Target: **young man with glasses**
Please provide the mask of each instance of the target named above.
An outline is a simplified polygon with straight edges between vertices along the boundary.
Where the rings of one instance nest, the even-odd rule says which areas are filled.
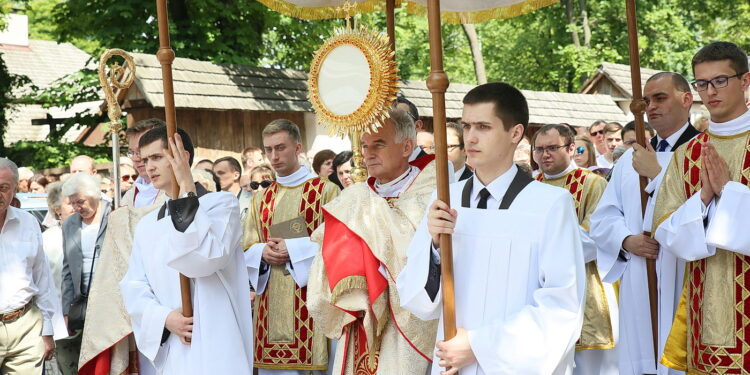
[[[575,345],[581,333],[586,280],[580,232],[571,195],[562,189],[541,183],[520,172],[513,162],[514,152],[522,138],[529,119],[528,105],[522,93],[511,85],[497,82],[480,85],[465,94],[462,122],[469,163],[476,169],[473,177],[450,186],[451,208],[443,201],[433,199],[409,247],[406,264],[398,279],[399,298],[402,305],[423,320],[441,318],[442,306],[439,237],[443,233],[453,235],[453,268],[457,335],[445,342],[440,323],[431,374],[453,375],[459,372],[469,374],[572,374]]]
[[[750,338],[747,324],[750,301],[747,291],[750,287],[750,276],[746,273],[750,265],[750,234],[747,223],[747,216],[750,209],[750,112],[746,106],[745,94],[750,82],[747,54],[732,42],[715,42],[704,47],[693,56],[692,65],[695,78],[693,85],[711,114],[708,130],[678,149],[668,167],[658,194],[654,217],[654,237],[662,248],[687,261],[684,285],[680,302],[661,360],[664,365],[689,373],[718,374],[750,372],[750,351],[745,344]]]
[[[676,371],[663,366],[655,367],[649,300],[646,275],[646,259],[656,259],[659,288],[659,335],[660,351],[668,335],[677,305],[684,267],[684,263],[668,252],[659,252],[659,243],[644,233],[644,228],[650,231],[653,213],[653,206],[656,196],[649,197],[647,212],[644,219],[641,203],[639,177],[648,177],[651,182],[647,188],[649,192],[656,190],[661,182],[663,174],[672,157],[673,151],[697,135],[698,131],[690,125],[689,120],[693,99],[687,79],[676,73],[662,72],[649,77],[644,88],[644,100],[647,104],[646,113],[650,124],[657,134],[645,148],[634,143],[633,150],[625,151],[612,172],[610,181],[591,219],[591,236],[598,246],[597,262],[606,282],[620,281],[619,296],[620,306],[619,325],[620,338],[617,348],[620,374],[624,375],[663,374],[677,375]]]
[[[153,187],[145,169],[145,161],[141,159],[138,146],[138,142],[141,136],[153,128],[159,126],[167,126],[162,120],[152,118],[136,122],[132,127],[128,127],[125,131],[128,142],[128,149],[127,156],[133,160],[134,166],[138,173],[138,177],[133,184],[134,188],[127,191],[121,201],[121,206],[140,207],[154,205],[158,205],[164,202],[166,194]]]
[[[573,155],[575,146],[574,135],[567,126],[554,124],[542,126],[532,137],[532,147],[534,160],[539,166],[541,172],[536,179],[541,182],[564,189],[569,192],[574,199],[583,248],[587,279],[585,315],[581,336],[576,345],[576,349],[574,374],[609,375],[618,375],[617,357],[614,348],[618,338],[618,309],[614,289],[610,283],[603,283],[599,274],[596,260],[597,252],[596,245],[589,235],[590,219],[607,185],[606,180],[590,170],[578,167],[573,160]]]

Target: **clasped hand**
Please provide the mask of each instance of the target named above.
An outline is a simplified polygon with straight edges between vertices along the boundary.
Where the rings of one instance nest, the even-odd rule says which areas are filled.
[[[262,257],[264,261],[270,265],[276,266],[284,264],[290,261],[290,259],[287,246],[284,239],[280,238],[269,238],[266,245],[263,249]]]
[[[708,206],[714,198],[720,196],[724,187],[729,181],[729,170],[727,162],[719,155],[714,145],[709,142],[705,142],[701,148],[701,161],[700,176],[701,186],[700,197],[704,205]]]

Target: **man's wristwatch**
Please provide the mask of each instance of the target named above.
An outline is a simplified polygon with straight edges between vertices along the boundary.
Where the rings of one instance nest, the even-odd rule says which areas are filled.
[[[179,197],[180,198],[196,197],[196,193],[192,191],[189,191],[189,192],[181,194]]]

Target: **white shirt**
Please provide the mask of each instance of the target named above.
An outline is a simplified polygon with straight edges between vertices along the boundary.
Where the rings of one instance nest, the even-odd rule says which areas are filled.
[[[96,241],[97,239],[101,223],[96,221],[91,224],[87,224],[82,221],[81,234],[82,266],[82,291],[85,292],[88,288],[89,282],[91,278],[92,268],[92,264],[94,261]]]
[[[596,159],[597,165],[602,168],[611,168],[615,164],[606,159],[606,154],[600,154]]]
[[[62,271],[64,254],[63,245],[63,239],[62,230],[60,225],[58,225],[48,228],[48,229],[42,233],[43,245],[44,251],[51,269],[51,275],[54,281],[56,287],[58,298],[60,298],[62,294],[61,286],[62,284]]]
[[[665,139],[667,140],[668,146],[663,152],[672,151],[674,146],[677,142],[681,136],[690,124],[689,122],[686,122],[680,129]],[[657,152],[658,150],[658,146],[660,142],[664,139],[657,134],[656,139],[657,137]]]
[[[460,179],[460,178],[466,169],[467,167],[465,163],[464,166],[458,170],[453,173],[454,179],[454,181],[459,181]]]
[[[135,181],[135,185],[136,193],[134,197],[134,206],[137,208],[151,205],[155,203],[159,190],[154,187],[152,183],[146,183],[143,177],[139,176]]]
[[[498,208],[508,188],[515,177],[518,170],[517,166],[513,163],[509,169],[500,176],[496,178],[486,186],[478,179],[476,172],[472,178],[474,179],[471,193],[470,206],[473,208],[477,207],[480,199],[480,191],[485,188],[491,193],[487,201],[487,208]]]
[[[12,207],[8,207],[4,225],[0,231],[0,313],[7,313],[21,308],[34,298],[37,306],[42,313],[43,319],[42,335],[48,336],[55,334],[55,338],[62,338],[67,337],[67,330],[62,315],[61,303],[55,291],[55,287],[43,248],[42,237],[37,220],[30,214],[22,210]]]

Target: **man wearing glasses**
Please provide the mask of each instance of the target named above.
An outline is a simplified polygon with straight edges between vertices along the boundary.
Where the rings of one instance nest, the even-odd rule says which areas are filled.
[[[687,80],[677,73],[661,72],[650,77],[644,88],[644,98],[648,120],[657,134],[645,148],[634,142],[632,151],[625,151],[612,172],[610,181],[591,220],[591,235],[598,247],[597,262],[606,282],[620,281],[619,296],[621,314],[619,324],[620,338],[617,348],[620,373],[624,375],[661,374],[677,373],[663,366],[655,367],[654,353],[646,272],[646,259],[655,259],[657,263],[657,276],[659,288],[659,332],[658,341],[662,347],[669,333],[681,288],[684,263],[668,252],[659,252],[659,242],[644,233],[644,227],[650,231],[656,195],[649,197],[647,212],[644,219],[641,205],[639,177],[645,175],[651,182],[646,190],[650,192],[657,189],[675,150],[695,137],[699,133],[689,122],[693,97]],[[625,139],[635,135],[634,125],[628,124],[623,131]]]
[[[710,112],[709,129],[678,149],[668,167],[658,194],[654,217],[655,238],[662,248],[687,261],[684,285],[680,302],[661,360],[666,366],[690,373],[717,374],[750,372],[750,351],[745,343],[750,339],[747,323],[750,306],[750,275],[746,272],[750,267],[750,232],[747,225],[747,213],[750,209],[750,113],[745,103],[745,93],[750,83],[747,55],[737,45],[727,42],[715,42],[704,47],[693,56],[692,65],[695,80],[692,84]]]
[[[138,147],[138,142],[141,136],[153,128],[159,126],[167,126],[162,120],[152,118],[136,122],[132,127],[128,127],[125,132],[128,140],[128,149],[127,156],[131,158],[139,177],[135,180],[133,189],[128,190],[121,201],[122,206],[141,207],[159,204],[163,204],[165,196],[163,192],[153,187],[145,169],[145,161],[141,159]]]
[[[447,122],[447,148],[449,161],[453,163],[454,169],[454,175],[455,181],[463,181],[473,176],[473,173],[466,163],[467,156],[463,139],[463,129],[458,123],[452,122]]]
[[[617,354],[614,349],[618,336],[617,322],[618,316],[617,300],[612,285],[608,283],[603,283],[599,275],[596,261],[597,247],[589,235],[589,221],[607,185],[606,180],[590,170],[578,167],[573,160],[575,146],[573,133],[567,126],[554,124],[544,126],[534,135],[531,141],[534,161],[539,165],[541,172],[537,177],[538,181],[554,186],[562,188],[571,194],[575,202],[575,208],[581,235],[587,279],[585,309],[583,327],[580,338],[576,344],[575,367],[574,374],[618,375]]]
[[[593,144],[594,144],[597,155],[602,155],[607,153],[608,149],[604,140],[604,129],[607,123],[602,120],[597,120],[589,126],[589,137]]]

